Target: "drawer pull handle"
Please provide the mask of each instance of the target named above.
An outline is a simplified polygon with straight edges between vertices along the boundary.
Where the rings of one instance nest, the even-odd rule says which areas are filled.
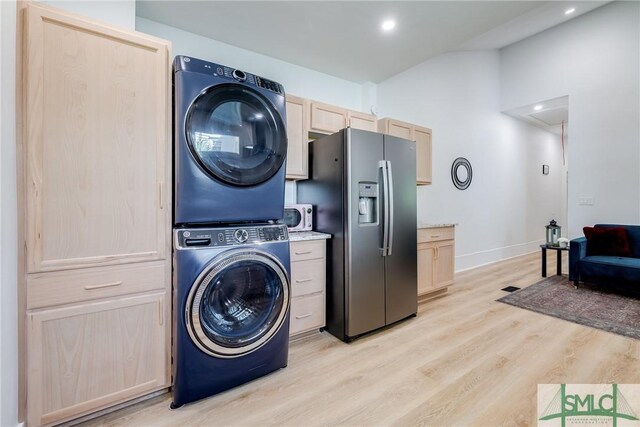
[[[431,235],[431,238],[438,238],[441,236],[439,235]]]
[[[298,283],[309,282],[313,280],[314,279],[310,278],[308,279],[296,279],[296,283]]]
[[[301,319],[306,318],[312,316],[313,313],[307,313],[309,314],[299,315],[301,316],[296,316],[296,319]]]
[[[300,252],[296,251],[295,254],[298,255],[310,254],[312,253],[311,249],[310,251],[306,251]]]
[[[116,282],[109,283],[94,285],[88,285],[84,286],[84,290],[102,289],[101,288],[113,287],[117,286],[122,285],[122,281],[118,281]]]

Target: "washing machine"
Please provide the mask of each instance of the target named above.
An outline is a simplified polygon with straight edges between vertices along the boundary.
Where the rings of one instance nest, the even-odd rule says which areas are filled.
[[[285,224],[213,228],[187,228],[174,230],[174,321],[172,408],[213,395],[270,373],[286,366],[288,361],[290,289],[290,266],[288,232]]]
[[[285,161],[287,150],[285,89],[278,83],[240,70],[184,56],[176,56],[174,63],[174,225],[190,225],[278,220],[283,217],[285,182]]]

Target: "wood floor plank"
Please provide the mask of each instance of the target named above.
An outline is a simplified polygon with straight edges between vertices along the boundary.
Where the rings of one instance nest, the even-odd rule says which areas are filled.
[[[536,253],[456,274],[456,283],[446,295],[421,304],[417,317],[362,338],[351,344],[344,344],[325,332],[293,342],[290,347],[290,360],[287,368],[235,389],[173,411],[168,409],[170,396],[164,395],[88,422],[88,426],[195,426],[210,425],[241,426],[484,426],[502,425],[527,426],[536,424],[537,383],[640,383],[640,341],[594,329],[497,302],[505,293],[500,289],[510,285],[525,287],[540,280],[540,254]],[[555,253],[548,255],[549,272],[555,272]],[[565,256],[562,269],[567,272]]]

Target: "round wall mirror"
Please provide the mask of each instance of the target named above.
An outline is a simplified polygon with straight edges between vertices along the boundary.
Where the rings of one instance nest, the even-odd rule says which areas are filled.
[[[472,179],[472,168],[470,162],[465,158],[460,157],[454,160],[451,170],[451,176],[455,187],[461,190],[465,190],[470,186]]]

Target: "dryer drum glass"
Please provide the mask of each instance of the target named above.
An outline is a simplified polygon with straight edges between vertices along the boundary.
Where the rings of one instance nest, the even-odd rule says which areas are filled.
[[[277,173],[284,161],[287,150],[287,141],[284,123],[272,104],[256,91],[237,85],[219,85],[206,90],[193,102],[186,116],[186,136],[192,154],[202,168],[211,176],[229,184],[244,186],[255,185],[268,179]]]

